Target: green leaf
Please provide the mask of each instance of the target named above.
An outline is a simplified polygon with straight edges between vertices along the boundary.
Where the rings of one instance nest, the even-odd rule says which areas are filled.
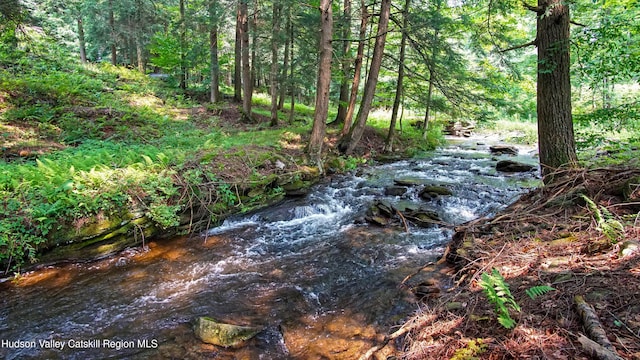
[[[555,291],[556,289],[552,287],[545,285],[541,285],[539,286],[535,286],[525,290],[525,293],[533,300],[539,296],[543,295],[551,291]]]

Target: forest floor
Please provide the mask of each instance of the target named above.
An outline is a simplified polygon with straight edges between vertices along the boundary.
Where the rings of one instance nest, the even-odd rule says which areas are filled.
[[[421,271],[436,276],[421,284],[423,297],[419,312],[395,334],[404,335],[404,358],[413,359],[640,359],[640,166],[565,170],[558,173],[553,183],[531,191],[493,218],[481,218],[459,226],[445,255],[439,263],[427,266]],[[485,295],[481,287],[483,273],[491,274],[495,268],[504,278],[520,311],[510,309],[509,314],[516,322],[512,329],[507,329],[498,322],[494,306]],[[595,355],[593,345],[581,335],[592,335],[602,330],[612,347],[608,355]],[[594,319],[584,320],[577,310],[576,302],[581,296],[594,311],[601,327]],[[542,284],[556,289],[531,299],[525,290]]]

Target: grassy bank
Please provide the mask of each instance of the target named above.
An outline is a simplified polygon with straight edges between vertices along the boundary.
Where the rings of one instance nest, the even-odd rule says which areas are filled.
[[[29,262],[37,261],[41,253],[77,240],[86,240],[92,236],[86,229],[104,230],[122,223],[131,223],[128,236],[136,235],[133,220],[144,217],[153,228],[163,232],[174,231],[180,226],[204,219],[209,226],[231,213],[246,211],[283,195],[287,190],[284,185],[310,180],[316,175],[306,166],[303,152],[314,109],[296,104],[294,123],[287,123],[289,109],[284,108],[280,127],[268,127],[265,97],[256,96],[255,123],[242,123],[237,103],[210,104],[197,102],[198,94],[186,94],[136,71],[104,64],[81,66],[72,61],[56,60],[62,54],[51,54],[51,58],[26,54],[0,59],[0,132],[2,139],[2,158],[0,162],[0,261],[4,271],[17,270]],[[433,146],[434,142],[420,142],[419,134],[405,131],[402,143],[414,152]],[[361,152],[359,158],[343,158],[333,162],[338,171],[352,168],[374,154]],[[385,130],[383,121],[376,121],[370,131],[378,139]],[[328,143],[336,136],[338,129],[329,129]],[[194,226],[183,226],[180,231],[194,231]]]

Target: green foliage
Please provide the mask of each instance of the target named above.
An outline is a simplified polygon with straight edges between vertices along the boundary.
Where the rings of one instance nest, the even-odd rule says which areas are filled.
[[[468,342],[465,347],[456,350],[453,357],[450,358],[450,360],[478,360],[480,355],[481,355],[487,351],[487,346],[482,339],[478,338],[479,339],[473,339]]]
[[[534,286],[524,291],[532,300],[534,300],[538,297],[543,295],[551,291],[555,291],[556,289],[552,287],[546,285],[542,285],[538,286]]]
[[[602,206],[598,206],[594,201],[582,193],[581,198],[585,201],[589,209],[597,224],[597,230],[601,232],[610,242],[614,244],[623,239],[625,233],[623,224],[618,220],[614,216],[608,209]]]
[[[509,308],[516,311],[521,311],[520,307],[515,300],[510,291],[509,287],[504,278],[495,267],[490,274],[483,272],[479,284],[483,290],[489,302],[495,306],[495,311],[499,323],[505,328],[510,329],[514,327],[517,322],[509,315]]]

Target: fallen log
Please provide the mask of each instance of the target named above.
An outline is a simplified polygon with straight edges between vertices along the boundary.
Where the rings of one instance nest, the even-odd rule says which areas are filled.
[[[619,356],[618,356],[615,348],[610,342],[598,317],[593,308],[586,302],[582,296],[576,295],[574,298],[574,302],[577,310],[584,325],[585,331],[589,335],[590,339],[582,335],[578,339],[586,352],[595,357],[601,360],[624,360]]]

